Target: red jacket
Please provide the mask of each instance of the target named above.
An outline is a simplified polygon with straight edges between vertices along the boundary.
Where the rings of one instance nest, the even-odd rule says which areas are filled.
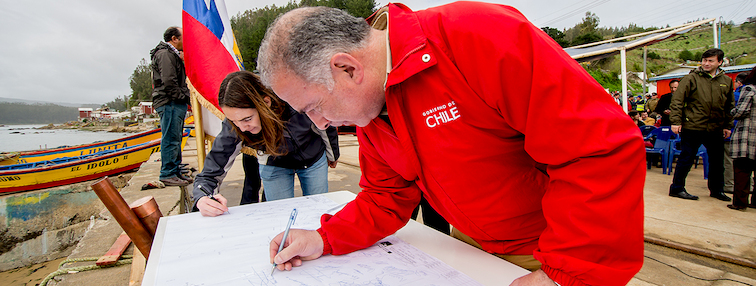
[[[405,225],[423,192],[432,206],[457,229],[475,239],[488,252],[506,254],[533,254],[549,277],[562,285],[624,285],[640,270],[643,260],[643,189],[645,177],[645,152],[638,128],[594,80],[551,39],[516,10],[508,6],[462,2],[415,12],[400,4],[389,4],[389,34],[393,69],[388,76],[386,102],[390,124],[379,117],[358,130],[363,191],[336,216],[323,215],[320,232],[326,245],[324,253],[342,254],[367,247]]]

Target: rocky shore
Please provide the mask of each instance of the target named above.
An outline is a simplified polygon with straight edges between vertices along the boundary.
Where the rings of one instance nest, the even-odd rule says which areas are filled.
[[[138,133],[156,128],[156,121],[146,123],[128,122],[96,122],[94,121],[88,122],[70,121],[65,123],[56,125],[51,123],[45,126],[37,128],[36,129],[48,130],[59,129],[75,129],[87,131],[102,131],[124,133]]]

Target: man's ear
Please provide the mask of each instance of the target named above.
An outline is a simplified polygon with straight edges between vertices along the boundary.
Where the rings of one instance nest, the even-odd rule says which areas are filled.
[[[357,84],[361,84],[364,77],[364,66],[353,56],[349,54],[345,53],[338,53],[332,56],[330,64],[333,77],[336,79],[342,77],[352,81]]]

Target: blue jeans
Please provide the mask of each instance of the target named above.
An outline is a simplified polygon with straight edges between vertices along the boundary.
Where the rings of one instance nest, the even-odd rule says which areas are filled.
[[[296,173],[300,181],[304,196],[324,193],[328,193],[328,180],[327,176],[328,170],[327,160],[324,152],[320,159],[311,166],[303,169],[291,169],[266,165],[260,165],[259,171],[262,182],[266,200],[269,201],[294,197],[294,176]]]
[[[180,165],[182,161],[181,150],[180,146],[182,138],[184,121],[187,110],[187,104],[170,102],[168,104],[161,106],[156,109],[160,117],[160,122],[162,137],[160,149],[161,151],[161,162],[162,162],[159,179],[166,179],[177,176],[180,172]]]

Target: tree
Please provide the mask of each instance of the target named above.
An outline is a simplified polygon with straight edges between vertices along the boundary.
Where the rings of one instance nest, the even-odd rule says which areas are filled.
[[[286,6],[282,7],[277,7],[273,5],[253,10],[248,10],[231,18],[231,25],[242,56],[244,68],[253,72],[256,68],[257,52],[268,27],[275,19],[279,15],[299,7],[296,4],[290,3]]]
[[[555,28],[549,27],[543,27],[542,30],[547,34],[562,47],[567,47],[569,46],[569,42],[565,39],[565,34],[561,31]]]
[[[143,58],[132,74],[129,79],[132,91],[128,105],[129,106],[133,106],[137,104],[141,101],[152,101],[152,82],[151,69],[149,63]]]
[[[693,54],[689,51],[686,49],[679,53],[678,58],[684,61],[691,60],[693,59]]]
[[[582,21],[571,28],[564,32],[566,40],[574,46],[603,40],[601,33],[609,33],[610,36],[613,29],[597,29],[600,21],[597,15],[589,11],[587,11]]]
[[[112,109],[120,112],[127,111],[130,106],[128,104],[129,100],[127,95],[124,95],[123,98],[119,97],[116,97],[113,101],[109,102],[108,101],[105,105]]]
[[[597,33],[598,26],[600,21],[597,15],[596,14],[589,11],[587,11],[585,15],[585,16],[580,24],[578,24],[580,28],[580,34],[586,34]]]
[[[577,37],[572,43],[574,46],[581,45],[589,43],[597,42],[603,40],[603,38],[599,35],[595,33],[591,33],[587,34],[583,34]]]
[[[661,56],[656,53],[652,51],[651,51],[647,53],[647,58],[650,59],[661,59]]]
[[[275,19],[279,15],[299,7],[308,6],[323,6],[336,8],[344,10],[354,16],[366,18],[374,12],[376,4],[374,0],[302,0],[298,5],[291,2],[285,6],[279,7],[273,5],[253,10],[248,10],[231,18],[231,25],[241,53],[245,69],[252,71],[256,70],[257,53],[265,33],[268,27]]]

